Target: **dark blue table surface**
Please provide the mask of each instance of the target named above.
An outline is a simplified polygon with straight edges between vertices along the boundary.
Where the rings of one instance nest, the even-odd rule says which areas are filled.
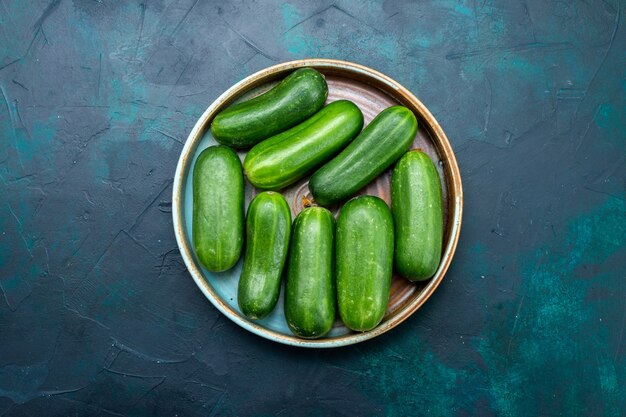
[[[626,251],[625,177],[626,173],[626,30],[623,1],[379,1],[295,2],[228,1],[0,0],[0,416],[138,415],[431,416],[618,416],[626,414]],[[224,90],[247,75],[275,63],[305,57],[329,57],[357,62],[384,72],[410,89],[428,106],[444,128],[458,157],[465,193],[465,212],[460,242],[452,267],[434,296],[407,323],[376,339],[359,345],[330,351],[303,350],[279,345],[250,334],[223,317],[200,293],[185,269],[175,243],[171,218],[171,180],[184,140],[200,114]]]

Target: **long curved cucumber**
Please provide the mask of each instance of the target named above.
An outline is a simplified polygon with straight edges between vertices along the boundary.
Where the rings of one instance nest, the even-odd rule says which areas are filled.
[[[339,155],[323,166],[310,177],[309,188],[316,202],[324,206],[332,205],[353,195],[379,175],[407,151],[415,137],[417,130],[417,121],[412,111],[402,106],[393,106],[382,111]]]
[[[443,234],[443,223],[442,194],[439,176],[432,160],[423,152],[416,150],[406,153],[397,163],[392,173],[391,191],[392,209],[396,232],[395,268],[400,274],[413,281],[425,280],[433,276],[439,265],[441,258]]]
[[[265,317],[273,310],[279,297],[280,290],[281,276],[287,258],[291,229],[291,211],[284,197],[278,193],[269,191],[258,194],[249,205],[246,222],[246,249],[243,267],[238,286],[238,303],[241,310],[246,316],[252,319],[260,319]]]
[[[285,299],[285,315],[289,327],[298,337],[313,339],[325,335],[332,327],[335,316],[334,247],[334,232],[335,224],[333,216],[330,211],[320,207],[311,207],[300,212],[294,221],[287,272]]]
[[[247,101],[235,104],[220,112],[213,120],[211,127],[212,136],[220,143],[236,148],[248,148],[265,139],[281,132],[299,123],[312,115],[322,107],[328,95],[328,88],[324,77],[316,70],[309,68],[301,68],[292,73],[270,90],[263,94]]]
[[[337,222],[336,246],[337,294],[339,313],[344,324],[349,328],[356,331],[367,331],[377,326],[384,316],[388,302],[393,267],[394,231],[392,214],[385,202],[378,197],[370,196],[360,196],[349,201],[341,209]]]
[[[329,104],[307,120],[292,128],[268,139],[254,146],[248,153],[244,161],[244,169],[249,181],[257,188],[276,190],[286,187],[309,173],[339,153],[361,130],[363,123],[363,115],[355,104],[346,100],[339,100]]]
[[[194,247],[199,260],[209,271],[220,272],[231,268],[239,259],[243,243],[244,207],[244,185],[241,161],[233,150],[224,146],[212,146],[201,152],[196,161],[193,172],[193,209],[192,230]]]

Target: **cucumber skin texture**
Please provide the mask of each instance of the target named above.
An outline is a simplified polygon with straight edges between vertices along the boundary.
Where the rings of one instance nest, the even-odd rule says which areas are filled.
[[[432,277],[438,268],[441,258],[443,235],[443,224],[442,193],[439,176],[435,166],[431,159],[424,153],[420,151],[410,151],[401,158],[396,165],[392,174],[391,189],[392,210],[396,233],[395,241],[396,245],[394,264],[398,273],[413,281],[420,281]]]
[[[417,131],[417,121],[414,114],[404,106],[393,106],[382,111],[372,121],[339,155],[323,166],[310,177],[309,188],[317,204],[325,206],[332,205],[355,194],[397,160],[407,151],[414,139]]]
[[[212,146],[201,152],[195,163],[193,174],[193,213],[192,226],[194,247],[199,260],[209,271],[218,272],[228,270],[236,264],[240,257],[243,244],[244,218],[244,185],[241,161],[233,150],[224,146]]]
[[[257,195],[249,205],[246,222],[246,250],[242,272],[238,287],[238,303],[242,312],[251,319],[261,319],[267,316],[274,308],[279,297],[282,272],[287,258],[291,229],[291,211],[286,200],[281,194],[273,192],[264,192]]]
[[[300,179],[339,153],[360,132],[363,125],[363,116],[359,108],[352,102],[345,100],[339,100],[329,104],[307,120],[292,128],[268,139],[254,146],[247,154],[244,163],[244,170],[249,180],[256,188],[276,190],[283,188]]]
[[[220,112],[213,120],[211,127],[212,134],[218,143],[241,149],[248,148],[263,140],[279,133],[301,122],[316,112],[323,106],[328,94],[328,88],[324,77],[316,70],[309,68],[301,68],[292,73],[270,90],[263,94],[247,101],[235,104]]]
[[[335,297],[334,256],[334,238],[335,220],[330,211],[320,207],[312,207],[303,210],[294,220],[287,272],[285,292],[285,316],[289,327],[293,333],[300,337],[310,339],[321,337],[331,330],[335,317],[336,302]]]
[[[382,320],[387,308],[393,268],[394,230],[392,214],[386,203],[378,197],[370,196],[361,196],[351,200],[342,207],[337,221],[336,248],[337,294],[339,314],[345,325],[355,331],[367,331],[376,327]]]

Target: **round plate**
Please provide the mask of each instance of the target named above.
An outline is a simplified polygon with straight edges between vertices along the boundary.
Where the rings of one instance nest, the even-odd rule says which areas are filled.
[[[174,179],[172,208],[174,228],[180,252],[191,275],[198,286],[215,307],[240,326],[267,339],[286,344],[307,347],[337,347],[356,343],[376,337],[401,323],[419,308],[432,294],[442,280],[451,262],[460,232],[462,212],[462,190],[460,174],[454,154],[444,132],[426,107],[406,89],[390,78],[372,69],[349,62],[326,59],[306,59],[279,64],[260,71],[235,84],[210,105],[198,121],[188,137],[179,160]],[[295,69],[303,67],[315,68],[326,77],[329,89],[327,103],[341,99],[351,100],[362,110],[366,126],[381,110],[400,103],[412,110],[418,118],[419,129],[412,147],[420,148],[430,156],[436,164],[442,184],[444,204],[444,241],[442,260],[434,277],[424,282],[414,283],[394,274],[392,281],[389,304],[383,321],[375,328],[367,332],[357,333],[350,331],[337,319],[333,328],[325,337],[314,340],[299,339],[291,333],[284,318],[283,301],[283,289],[276,307],[269,317],[258,321],[249,320],[241,312],[237,304],[237,288],[243,257],[231,270],[221,273],[212,273],[203,268],[196,258],[192,243],[192,172],[196,157],[207,147],[216,144],[209,129],[213,117],[232,103],[248,99],[266,91]],[[306,178],[283,190],[283,194],[289,203],[294,218],[309,197]],[[390,169],[362,190],[362,194],[378,195],[389,204]],[[247,205],[257,191],[246,181],[245,200]],[[239,152],[243,161],[246,152]]]

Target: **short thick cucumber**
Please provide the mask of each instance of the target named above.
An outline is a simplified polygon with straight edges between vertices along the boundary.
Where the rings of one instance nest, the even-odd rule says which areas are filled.
[[[220,112],[213,120],[211,127],[212,135],[219,143],[237,148],[248,148],[265,139],[281,132],[301,122],[319,110],[323,105],[327,97],[328,89],[325,79],[318,71],[310,68],[303,68],[295,71],[270,90],[265,93],[250,100],[233,105]]]
[[[378,197],[370,196],[361,196],[351,200],[342,207],[337,221],[336,248],[337,296],[340,317],[346,326],[354,331],[367,331],[377,326],[383,318],[388,302],[393,267],[394,233],[392,214],[385,202]]]
[[[304,338],[318,338],[326,334],[332,327],[335,317],[334,252],[334,231],[335,225],[333,215],[326,209],[319,207],[311,207],[303,210],[294,220],[287,272],[285,298],[285,315],[289,328],[297,335]]]
[[[435,165],[427,155],[420,151],[410,151],[401,158],[396,165],[392,174],[391,191],[392,209],[396,233],[395,266],[397,271],[408,279],[416,281],[428,279],[433,276],[439,265],[441,257],[443,233],[443,221],[442,194],[440,180]]]
[[[242,273],[239,281],[238,292],[238,303],[241,310],[246,316],[252,319],[260,319],[265,317],[273,310],[279,297],[281,276],[287,257],[291,228],[291,211],[285,199],[281,194],[273,192],[264,192],[257,195],[251,202],[247,212],[246,229],[246,250]]]
[[[336,157],[313,174],[310,179],[309,188],[317,203],[325,206],[334,204],[353,195],[370,182],[398,159],[407,151],[415,137],[417,130],[417,121],[413,113],[404,106],[394,106],[384,110]]]
[[[363,123],[363,115],[355,104],[346,100],[339,100],[328,105],[307,120],[292,128],[268,139],[254,146],[247,154],[244,163],[244,168],[248,179],[256,188],[278,190],[300,179],[339,153],[361,130]]]
[[[212,146],[201,152],[195,163],[193,174],[193,218],[192,222],[194,247],[199,260],[209,271],[218,272],[230,269],[239,259],[243,243],[244,209],[244,185],[241,161],[237,155],[232,149],[222,146]]]

